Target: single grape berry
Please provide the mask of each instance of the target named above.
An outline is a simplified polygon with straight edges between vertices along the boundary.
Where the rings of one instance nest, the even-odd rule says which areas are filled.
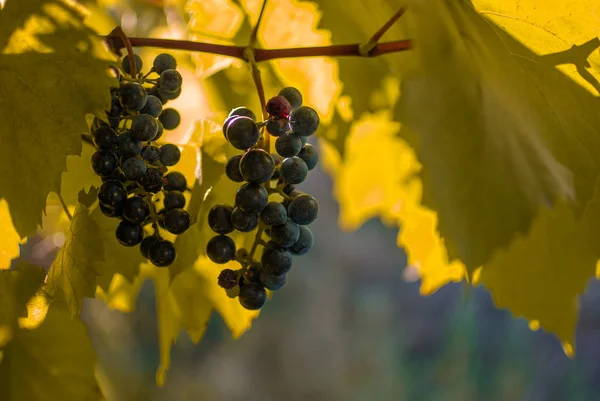
[[[257,227],[258,223],[259,217],[257,213],[244,213],[240,208],[235,208],[231,215],[231,220],[235,229],[241,232],[249,232],[253,230]]]
[[[163,239],[158,239],[149,246],[148,253],[148,257],[151,263],[158,267],[165,267],[171,265],[175,261],[176,255],[176,251],[175,247],[173,243],[167,240]]]
[[[151,245],[157,241],[161,238],[155,235],[151,235],[144,238],[140,244],[140,251],[143,257],[147,259],[149,258],[149,250]]]
[[[150,115],[156,118],[158,118],[162,111],[163,105],[160,99],[153,95],[148,95],[146,103],[144,107],[140,111],[140,113]]]
[[[298,224],[297,224],[290,219],[287,219],[285,223],[280,225],[274,225],[271,227],[270,236],[272,241],[276,244],[282,247],[287,248],[295,244],[299,238],[300,232]]]
[[[260,219],[264,224],[269,225],[280,225],[286,223],[287,219],[287,212],[285,207],[281,203],[272,201],[274,202],[268,202],[264,209],[260,213]]]
[[[260,213],[266,205],[268,201],[268,193],[265,188],[260,185],[252,183],[246,183],[237,190],[235,198],[235,205],[243,211],[247,213]]]
[[[163,165],[168,166],[172,166],[176,165],[179,161],[181,157],[181,153],[179,149],[176,145],[172,144],[166,144],[161,146],[160,151],[160,160]]]
[[[233,207],[223,204],[219,204],[212,207],[208,215],[208,223],[210,228],[215,232],[219,234],[227,234],[233,231],[234,229],[232,221],[232,217]]]
[[[158,88],[158,90],[159,100],[160,98],[164,105],[167,101],[176,99],[177,98],[181,95],[182,89],[181,87],[177,90],[173,92],[169,92],[162,89],[163,88]]]
[[[266,274],[278,276],[285,274],[290,271],[292,264],[292,255],[288,250],[269,241],[265,247],[261,260],[263,270]]]
[[[246,150],[254,146],[258,142],[260,135],[259,129],[256,123],[251,118],[244,116],[238,116],[229,123],[226,132],[226,136],[231,144],[233,146],[237,149]]]
[[[119,224],[116,230],[116,237],[120,244],[128,247],[132,247],[137,245],[141,243],[143,239],[144,234],[142,226],[138,224],[133,223],[123,220]]]
[[[115,172],[119,164],[119,160],[115,153],[111,151],[105,151],[99,150],[93,154],[91,160],[91,164],[92,168],[97,175],[102,176],[108,176]]]
[[[246,309],[251,310],[257,310],[261,308],[266,302],[266,292],[264,288],[259,284],[255,283],[248,283],[240,287],[239,300],[240,304]]]
[[[162,175],[158,169],[154,168],[148,168],[145,175],[138,181],[140,185],[141,184],[145,191],[153,193],[157,193],[162,189],[163,185],[163,180]]]
[[[240,161],[240,172],[246,181],[259,184],[269,181],[273,174],[275,166],[274,160],[269,153],[262,149],[249,149],[242,157]]]
[[[275,142],[275,146],[277,153],[283,157],[292,157],[298,155],[302,148],[302,142],[301,137],[291,132],[279,136]]]
[[[220,272],[218,279],[218,285],[222,288],[227,290],[232,288],[238,285],[238,273],[231,269],[225,269]]]
[[[296,156],[284,159],[281,165],[280,170],[281,178],[288,183],[293,184],[300,184],[305,180],[308,175],[308,168],[306,164],[303,160]]]
[[[153,141],[157,141],[160,137],[162,137],[164,130],[164,128],[160,120],[157,120],[157,123],[158,127],[156,136],[153,139]]]
[[[250,118],[251,120],[256,121],[256,116],[254,112],[248,108],[242,106],[232,109],[228,116],[228,117],[237,116],[245,116]]]
[[[266,110],[268,114],[272,117],[276,119],[286,119],[290,116],[291,106],[288,100],[283,96],[278,95],[268,100],[266,106]]]
[[[176,109],[170,108],[166,108],[160,113],[159,120],[162,124],[164,129],[171,130],[175,129],[179,125],[181,121],[181,117],[179,113]]]
[[[109,208],[101,204],[99,204],[99,208],[103,214],[107,216],[112,218],[121,217],[123,208],[122,209],[122,205],[119,206],[115,208]]]
[[[266,128],[270,135],[273,136],[278,137],[290,131],[291,129],[289,125],[289,121],[285,119],[276,119],[272,120],[269,120],[266,125]]]
[[[138,83],[134,82],[129,82],[121,86],[120,91],[119,97],[121,104],[124,108],[126,110],[134,112],[141,110],[145,106],[147,98],[147,94],[145,88]]]
[[[156,146],[152,145],[148,145],[144,147],[143,147],[140,153],[141,157],[148,163],[154,165],[156,164],[160,157],[160,149]]]
[[[305,226],[299,226],[300,230],[300,235],[298,239],[295,244],[288,248],[292,255],[304,255],[310,251],[314,244],[314,237],[311,230]]]
[[[181,191],[170,191],[166,193],[163,202],[165,210],[176,209],[180,209],[184,208],[186,201],[184,196]]]
[[[127,74],[131,75],[130,60],[129,54],[128,54],[123,58],[121,66],[123,71]],[[141,72],[141,71],[143,64],[142,60],[140,56],[136,54],[134,54],[134,61],[136,70],[136,74]]]
[[[144,142],[150,141],[154,139],[157,133],[158,129],[158,124],[156,119],[152,115],[148,114],[140,114],[133,119],[133,122],[131,127],[131,131],[134,138]]]
[[[142,224],[147,218],[150,214],[150,208],[146,200],[141,196],[133,196],[125,201],[123,209],[123,218],[128,221],[132,223],[138,224]]]
[[[164,178],[164,189],[168,191],[177,190],[182,192],[186,190],[187,186],[186,178],[182,173],[178,172],[169,172]]]
[[[229,159],[226,165],[226,174],[229,179],[234,182],[244,182],[245,180],[240,170],[240,162],[242,158],[242,155],[235,155]]]
[[[125,187],[121,182],[114,180],[110,180],[103,183],[100,188],[98,193],[98,197],[99,203],[106,207],[111,208],[115,208],[123,203],[127,197],[127,191]]]
[[[222,128],[223,136],[224,136],[226,140],[228,140],[227,135],[227,128],[229,124],[233,119],[237,117],[237,116],[233,115],[235,116],[230,116],[225,119],[223,123]]]
[[[279,276],[270,275],[263,271],[262,270],[259,277],[262,285],[267,289],[274,291],[278,290],[284,286],[286,282],[287,276],[288,275],[284,274]]]
[[[302,194],[297,196],[293,199],[288,207],[288,215],[296,224],[303,225],[307,225],[313,222],[317,217],[319,208],[318,201],[313,197],[307,194]]]
[[[188,212],[183,209],[172,209],[166,211],[163,222],[166,230],[173,234],[181,234],[186,231],[189,227],[191,223],[191,218]]]
[[[115,130],[108,126],[103,125],[94,130],[92,134],[93,142],[95,146],[102,150],[112,150],[116,146],[117,142],[117,134]]]
[[[160,74],[159,81],[159,88],[164,91],[169,92],[174,92],[182,87],[182,78],[181,74],[177,71],[173,69],[169,69],[164,71]]]
[[[286,87],[280,90],[279,95],[287,99],[291,106],[292,110],[296,109],[302,105],[303,99],[301,93],[297,88],[293,87]]]
[[[317,113],[313,108],[306,106],[300,106],[300,107],[292,111],[290,115],[290,126],[293,132],[301,136],[309,136],[315,133],[319,126],[320,121],[319,117]]]
[[[215,263],[219,264],[223,264],[229,262],[235,258],[236,248],[235,243],[230,237],[223,235],[219,235],[210,239],[207,244],[207,248],[206,252],[209,259]]]
[[[137,181],[143,178],[147,171],[147,166],[144,160],[137,157],[131,157],[122,161],[121,168],[127,180]]]
[[[171,55],[167,53],[161,53],[156,56],[153,62],[153,66],[155,71],[159,74],[165,71],[170,69],[175,70],[177,67],[177,62],[175,58]]]
[[[117,148],[119,153],[122,157],[126,157],[138,155],[142,151],[143,145],[141,141],[133,137],[132,131],[126,131],[117,136]]]
[[[309,144],[305,144],[298,154],[298,157],[302,159],[306,164],[309,171],[313,169],[317,166],[319,158],[316,150],[313,146]]]

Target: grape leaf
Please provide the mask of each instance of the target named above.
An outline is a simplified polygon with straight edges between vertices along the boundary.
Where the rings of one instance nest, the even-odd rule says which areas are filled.
[[[573,345],[579,310],[578,296],[583,293],[589,280],[594,277],[596,270],[596,263],[600,256],[600,248],[598,244],[600,240],[600,197],[597,196],[580,218],[576,217],[571,209],[564,203],[560,203],[553,210],[543,209],[528,234],[515,240],[510,247],[496,254],[492,259],[481,271],[480,282],[490,291],[497,306],[509,308],[515,316],[538,321],[541,327],[555,334],[564,342]]]
[[[12,260],[18,256],[20,251],[19,244],[25,242],[25,240],[21,240],[21,237],[13,225],[8,205],[5,199],[0,199],[0,220],[3,224],[0,224],[0,270],[9,268]]]
[[[84,324],[71,318],[66,311],[51,308],[43,323],[35,330],[19,329],[12,340],[3,350],[3,357],[0,363],[0,399],[7,401],[67,400],[96,401],[100,398],[101,394],[94,375],[95,354]]]
[[[574,198],[583,205],[589,200],[597,172],[597,163],[591,155],[599,151],[597,117],[588,117],[571,107],[564,112],[564,100],[559,103],[558,96],[549,94],[559,89],[584,110],[589,110],[594,98],[572,82],[570,86],[559,80],[571,82],[561,74],[553,75],[554,68],[533,67],[535,57],[531,52],[528,62],[512,50],[517,44],[507,45],[508,35],[502,36],[466,2],[449,2],[442,0],[432,0],[425,3],[411,2],[407,5],[411,11],[401,21],[405,24],[406,34],[415,41],[413,61],[402,66],[402,95],[399,102],[399,118],[402,123],[404,135],[415,148],[423,168],[423,198],[426,205],[439,212],[438,229],[442,235],[451,260],[460,258],[471,271],[485,263],[496,249],[507,246],[516,234],[526,232],[542,205],[551,205],[558,198]],[[544,82],[531,77],[543,71]]]
[[[8,202],[14,226],[21,237],[34,233],[41,220],[48,192],[60,192],[61,173],[65,170],[67,155],[79,154],[81,150],[81,133],[87,131],[85,113],[100,115],[110,106],[109,87],[117,81],[109,75],[108,67],[113,58],[96,34],[84,25],[81,7],[77,3],[55,0],[32,0],[28,1],[9,1],[0,12],[0,67],[4,77],[0,99],[0,119],[3,125],[0,135],[0,175],[3,179],[0,189],[0,198]]]
[[[78,203],[88,208],[89,208],[96,202],[98,194],[98,188],[92,185],[86,193],[86,189],[81,189],[78,194]]]
[[[83,298],[88,297],[93,298],[95,294],[97,271],[95,267],[95,263],[103,261],[105,256],[104,244],[100,232],[100,227],[90,215],[89,210],[83,206],[78,206],[73,217],[65,243],[55,258],[50,268],[44,289],[54,303],[61,304],[65,303],[72,316],[77,318],[81,310]]]
[[[397,213],[402,206],[400,202],[403,191],[401,184],[417,172],[420,167],[414,154],[405,141],[397,136],[401,125],[391,119],[390,110],[372,114],[366,113],[358,120],[354,121],[348,134],[344,152],[345,158],[341,159],[336,149],[331,149],[327,142],[320,141],[323,164],[334,179],[334,195],[340,204],[339,221],[342,229],[356,230],[367,220],[378,216],[394,225],[397,221]]]

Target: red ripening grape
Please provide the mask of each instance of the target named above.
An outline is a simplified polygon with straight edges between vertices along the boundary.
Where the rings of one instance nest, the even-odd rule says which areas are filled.
[[[266,109],[267,113],[273,117],[277,119],[282,118],[286,119],[289,117],[291,110],[291,106],[289,102],[285,97],[280,95],[273,97],[267,102]]]

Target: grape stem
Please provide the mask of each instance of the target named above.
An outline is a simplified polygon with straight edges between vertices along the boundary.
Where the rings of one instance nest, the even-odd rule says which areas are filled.
[[[129,56],[130,72],[131,77],[136,77],[137,73],[135,60],[132,43],[123,30],[120,26],[116,26],[111,32],[108,36],[114,37],[118,37],[125,46],[127,50]]]
[[[65,214],[70,222],[73,220],[73,217],[69,210],[67,205],[61,193],[59,191],[57,194],[63,210]]]
[[[250,48],[254,48],[257,42],[257,38],[258,32],[264,13],[267,3],[268,0],[264,0],[260,11],[256,25],[253,28],[250,35],[248,46]]]

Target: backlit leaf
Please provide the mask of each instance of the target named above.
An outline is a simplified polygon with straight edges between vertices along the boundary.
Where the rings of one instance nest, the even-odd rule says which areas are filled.
[[[78,206],[72,220],[65,243],[52,264],[49,271],[44,289],[53,303],[61,304],[65,303],[72,316],[78,317],[81,310],[83,298],[88,297],[93,298],[95,293],[97,271],[94,264],[104,260],[104,246],[98,223],[92,218],[88,209],[83,206]]]
[[[0,135],[0,174],[2,181],[0,188],[0,199],[5,199],[9,204],[14,226],[21,237],[34,233],[41,220],[48,193],[60,191],[61,172],[65,171],[67,156],[81,153],[81,133],[87,131],[85,113],[100,115],[110,104],[109,87],[116,82],[107,72],[112,58],[98,36],[83,24],[83,15],[77,3],[60,0],[31,0],[27,1],[10,1],[0,12],[0,68],[3,72],[2,93],[0,97],[0,119],[3,125]]]

